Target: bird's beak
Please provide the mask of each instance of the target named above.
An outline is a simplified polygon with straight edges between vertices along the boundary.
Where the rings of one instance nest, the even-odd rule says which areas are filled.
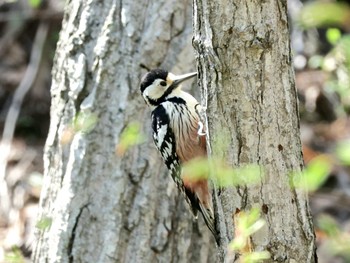
[[[194,72],[190,73],[177,76],[175,76],[172,78],[173,82],[172,85],[177,86],[184,81],[189,79],[197,75],[197,72]]]

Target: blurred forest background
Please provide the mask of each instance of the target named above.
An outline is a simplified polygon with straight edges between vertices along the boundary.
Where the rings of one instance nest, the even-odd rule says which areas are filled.
[[[350,1],[311,1],[289,0],[290,30],[301,118],[301,132],[305,164],[309,165],[305,173],[310,183],[310,202],[315,222],[320,262],[350,262],[350,77]],[[32,244],[34,239],[33,230],[41,225],[36,223],[37,208],[40,194],[43,170],[43,149],[49,125],[51,69],[63,15],[64,0],[0,0],[0,172],[0,262],[29,262]]]

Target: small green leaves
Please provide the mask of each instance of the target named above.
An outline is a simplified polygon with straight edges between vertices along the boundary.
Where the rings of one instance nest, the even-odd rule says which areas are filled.
[[[236,234],[235,238],[230,244],[230,248],[233,250],[240,250],[247,246],[248,240],[249,237],[260,229],[265,225],[265,221],[262,219],[260,219],[260,211],[258,208],[254,208],[249,211],[250,212],[241,211],[236,214],[235,217],[236,225],[235,223],[236,230]]]
[[[292,185],[296,188],[301,189],[307,191],[315,191],[324,183],[328,176],[330,172],[332,167],[332,163],[329,157],[323,156],[321,155],[311,160],[305,170],[299,173],[295,173],[292,177]]]
[[[339,29],[337,28],[330,28],[326,31],[326,35],[328,42],[332,44],[333,45],[334,45],[338,42],[341,37],[341,33]]]
[[[140,144],[146,140],[141,132],[141,127],[140,123],[136,122],[130,122],[126,127],[122,133],[120,137],[120,141],[116,148],[116,154],[119,156],[123,155],[130,147]]]
[[[14,246],[11,251],[5,254],[5,262],[10,263],[24,263],[25,261],[25,260],[20,249],[16,246]]]
[[[233,170],[234,171],[234,175],[233,182],[235,185],[254,185],[260,183],[262,179],[264,176],[264,170],[262,166],[257,165],[253,164],[248,164],[250,165],[245,165],[240,167]]]
[[[337,25],[346,27],[348,22],[347,22],[350,16],[350,9],[349,5],[341,3],[316,1],[308,4],[303,7],[299,17],[299,23],[306,28],[315,27],[319,27],[333,25]]]
[[[350,165],[350,141],[345,141],[337,145],[336,152],[337,156],[341,162],[347,165]]]
[[[50,227],[52,223],[52,218],[44,216],[36,223],[36,228],[38,228],[40,230],[44,230]]]
[[[73,120],[71,124],[67,126],[62,135],[61,140],[61,144],[66,144],[71,142],[75,134],[79,132],[83,133],[87,133],[91,132],[96,125],[98,120],[97,116],[93,113],[88,111],[86,112],[79,112],[73,119]]]
[[[262,260],[270,259],[271,256],[269,252],[267,251],[254,251],[256,252],[252,252],[242,255],[240,258],[240,263],[253,263],[262,262]]]
[[[76,132],[81,131],[79,132],[87,133],[91,131],[95,126],[97,122],[97,117],[94,113],[90,112],[79,112],[76,116],[73,121],[73,128]]]
[[[337,223],[333,218],[327,215],[322,215],[318,218],[317,222],[319,229],[324,232],[327,236],[334,237],[340,234],[341,232]]]
[[[42,2],[42,0],[28,0],[29,5],[33,8],[39,8]]]
[[[196,158],[184,164],[182,168],[182,177],[184,181],[197,181],[201,179],[206,179],[209,177],[210,171],[210,164],[207,158]]]
[[[266,223],[260,216],[260,209],[256,208],[253,208],[249,211],[238,211],[235,215],[234,219],[235,223],[235,237],[233,241],[229,245],[229,249],[230,249],[241,254],[239,262],[249,263],[260,262],[264,259],[269,259],[270,255],[268,251],[253,251],[250,241],[251,236],[262,228]]]
[[[260,182],[264,175],[263,169],[257,165],[247,165],[237,168],[233,168],[228,166],[225,162],[218,158],[213,158],[209,159],[203,158],[196,158],[184,164],[182,173],[184,181],[196,181],[202,179],[206,179],[209,177],[214,181],[221,187],[227,187],[241,185],[252,185]]]

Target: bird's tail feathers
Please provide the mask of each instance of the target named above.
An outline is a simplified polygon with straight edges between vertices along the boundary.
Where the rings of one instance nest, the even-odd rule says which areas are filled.
[[[216,229],[215,224],[215,219],[214,215],[213,210],[209,207],[204,206],[200,201],[199,203],[199,207],[202,215],[207,226],[214,236],[215,239],[218,245],[220,244],[220,239],[219,234]]]

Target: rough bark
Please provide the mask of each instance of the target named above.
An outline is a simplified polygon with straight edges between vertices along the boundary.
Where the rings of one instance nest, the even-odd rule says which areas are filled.
[[[53,69],[51,123],[45,149],[45,172],[38,219],[48,218],[53,220],[50,226],[37,230],[33,258],[35,262],[213,262],[213,244],[209,232],[201,221],[197,224],[169,176],[151,140],[150,123],[150,113],[140,95],[139,82],[145,71],[139,64],[152,68],[160,66],[178,73],[184,73],[194,68],[191,40],[191,3],[186,0],[163,0],[145,1],[121,0],[89,1],[80,0],[67,2]],[[142,123],[147,142],[130,149],[122,156],[117,156],[114,151],[120,140],[120,135],[130,121],[137,121]],[[76,131],[71,141],[66,144],[67,129],[78,112],[97,115],[97,122],[90,132]]]
[[[195,33],[193,41],[199,63],[199,78],[203,93],[202,103],[207,107],[208,133],[212,154],[223,157],[230,164],[235,167],[247,164],[259,164],[266,173],[259,185],[253,186],[220,189],[215,196],[216,212],[219,219],[218,225],[223,243],[221,247],[221,261],[226,258],[226,245],[234,236],[233,218],[237,209],[248,210],[254,206],[260,207],[263,212],[262,216],[267,222],[266,226],[252,237],[252,246],[256,251],[266,250],[270,252],[272,258],[267,262],[316,262],[315,241],[312,221],[306,194],[290,187],[290,173],[302,171],[303,164],[299,131],[298,101],[294,81],[289,40],[286,0],[274,1],[241,0],[235,1],[220,1],[194,0],[194,25]],[[225,141],[225,145],[230,145],[224,150],[213,147],[219,139]]]

